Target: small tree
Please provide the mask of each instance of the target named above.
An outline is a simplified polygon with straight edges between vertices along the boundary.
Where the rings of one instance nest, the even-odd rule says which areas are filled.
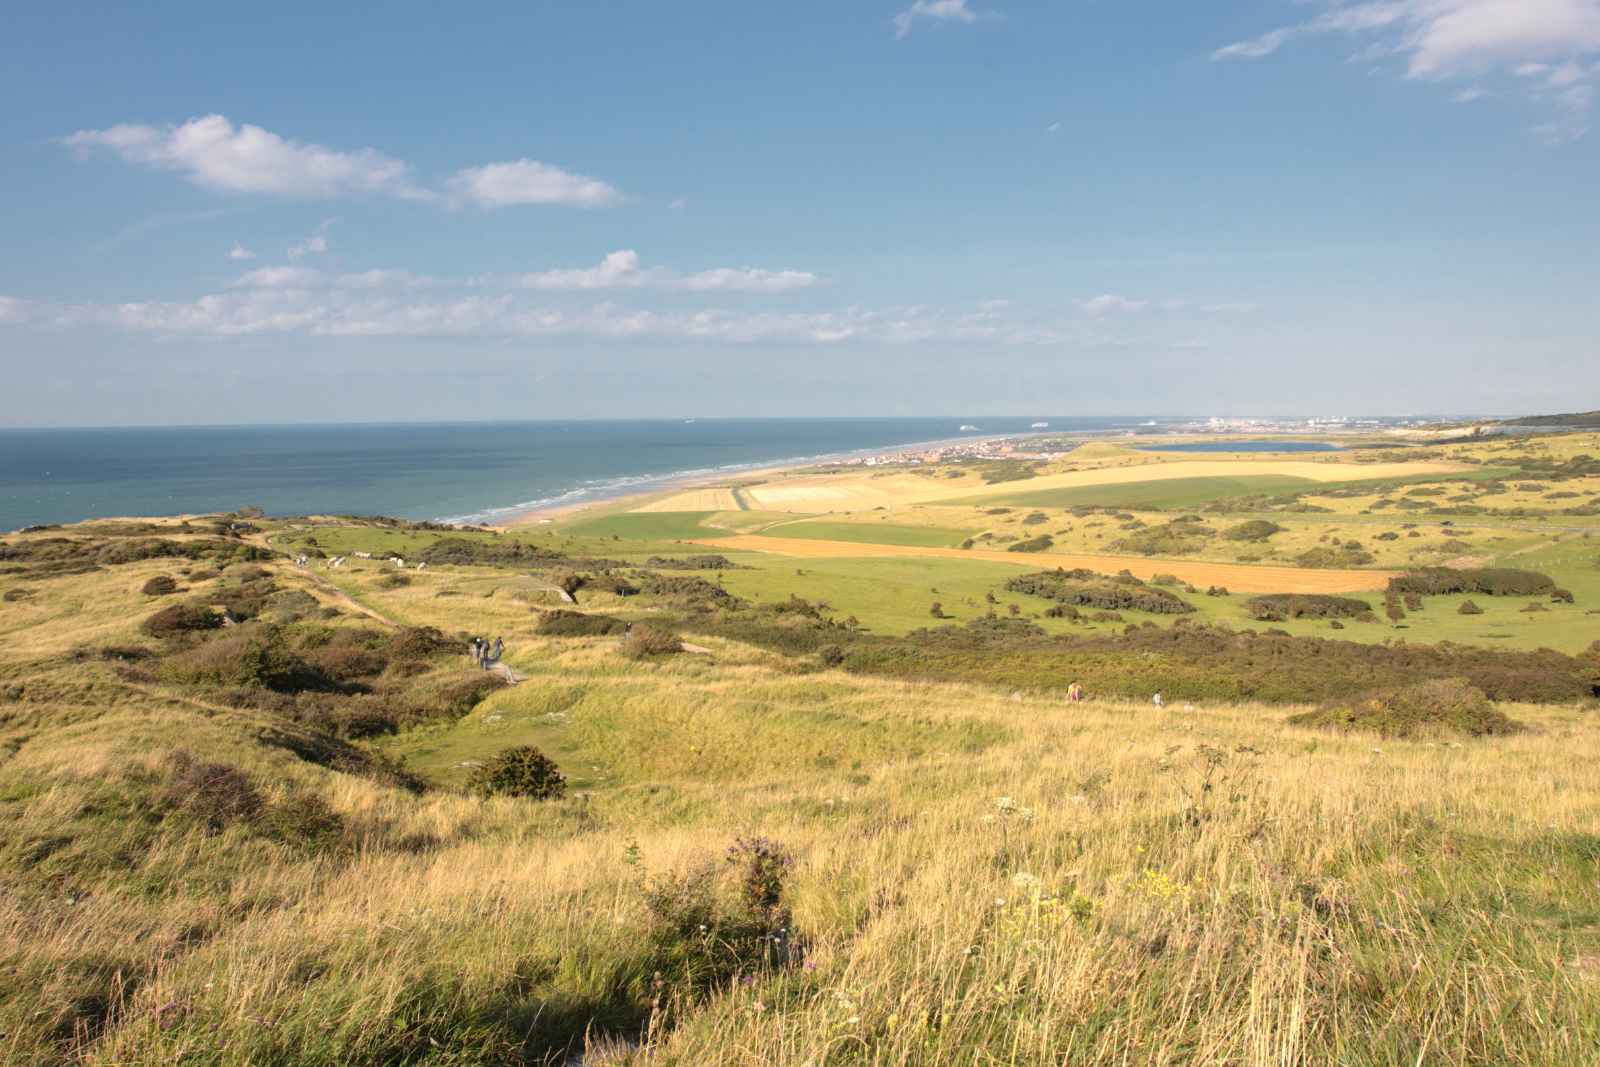
[[[559,798],[566,793],[566,780],[555,763],[533,746],[516,746],[503,750],[487,763],[473,769],[467,783],[469,790],[482,796],[511,796],[542,800]]]

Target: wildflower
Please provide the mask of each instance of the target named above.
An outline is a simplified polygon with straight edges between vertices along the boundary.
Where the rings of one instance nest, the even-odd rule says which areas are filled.
[[[1025,892],[1036,892],[1041,885],[1040,878],[1028,872],[1019,872],[1012,877],[1012,887]]]

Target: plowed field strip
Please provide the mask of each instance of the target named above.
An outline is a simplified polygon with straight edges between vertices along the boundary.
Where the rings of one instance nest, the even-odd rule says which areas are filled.
[[[1368,570],[1322,570],[1291,567],[1199,562],[1124,556],[1045,553],[1014,553],[992,550],[902,546],[749,535],[739,535],[700,542],[724,549],[738,549],[806,558],[896,558],[919,557],[993,561],[1035,569],[1084,568],[1112,575],[1125,568],[1136,576],[1147,580],[1157,574],[1169,574],[1203,589],[1214,585],[1226,587],[1231,592],[1259,593],[1272,592],[1335,593],[1381,590],[1397,572]]]

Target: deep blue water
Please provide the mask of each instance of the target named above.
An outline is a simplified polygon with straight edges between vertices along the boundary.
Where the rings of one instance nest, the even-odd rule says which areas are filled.
[[[1324,452],[1341,450],[1341,446],[1329,442],[1293,440],[1289,441],[1210,441],[1141,446],[1141,450],[1173,452],[1214,453],[1228,452],[1241,453],[1261,452],[1265,453]]]
[[[408,518],[487,519],[540,505],[602,498],[701,473],[962,437],[960,425],[973,424],[984,434],[1025,433],[1036,418],[944,418],[601,421],[443,424],[21,430],[0,430],[0,530],[108,516],[202,513],[258,504],[270,514],[380,514]],[[1142,418],[1049,418],[1052,431],[1104,431],[1146,425]]]

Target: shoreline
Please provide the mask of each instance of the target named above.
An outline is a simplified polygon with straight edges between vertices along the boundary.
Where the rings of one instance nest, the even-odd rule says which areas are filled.
[[[949,445],[1018,440],[1031,437],[1061,436],[1047,431],[970,435],[778,460],[750,465],[733,465],[712,471],[689,471],[676,475],[664,475],[657,479],[641,479],[637,486],[619,487],[613,494],[600,490],[588,498],[561,503],[559,498],[527,507],[517,506],[494,510],[504,513],[488,521],[469,523],[459,519],[440,519],[501,530],[549,523],[601,506],[634,503],[669,492],[710,486],[751,477],[772,477],[815,466],[861,457],[916,451]],[[571,496],[589,491],[580,488],[562,496]],[[1095,431],[1086,431],[1081,436],[1097,436]]]

